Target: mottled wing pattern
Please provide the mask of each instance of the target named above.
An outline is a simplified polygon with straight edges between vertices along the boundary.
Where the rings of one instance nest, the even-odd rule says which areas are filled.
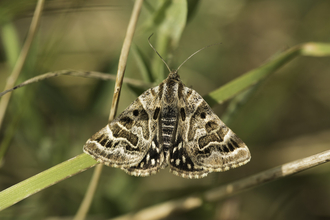
[[[250,161],[251,156],[249,150],[243,141],[225,125],[213,111],[202,97],[195,91],[189,88],[184,87],[183,101],[186,107],[186,129],[183,135],[183,139],[186,144],[185,147],[196,167],[201,167],[206,171],[211,172],[218,171],[225,171],[245,164]]]
[[[186,134],[189,127],[189,119],[187,116],[193,114],[194,109],[194,103],[188,101],[191,94],[191,92],[186,93],[184,86],[180,80],[177,85],[174,89],[177,96],[176,98],[177,102],[175,104],[178,112],[176,134],[173,145],[169,152],[169,160],[170,172],[178,176],[186,178],[201,178],[206,176],[210,171],[204,170],[202,166],[197,166],[197,165],[189,153],[188,143],[185,139]],[[193,99],[189,101],[194,101]]]
[[[130,175],[139,176],[148,176],[155,173],[169,165],[171,173],[186,178],[201,178],[214,171],[225,171],[242,165],[248,162],[251,158],[249,150],[245,144],[222,122],[205,101],[197,92],[183,85],[176,71],[170,73],[167,79],[162,82],[159,86],[149,89],[140,96],[117,118],[90,138],[84,146],[84,152],[89,154],[100,162],[110,166],[121,168]]]
[[[164,155],[161,153],[162,149],[158,139],[158,117],[155,118],[155,108],[160,105],[160,101],[157,97],[159,86],[148,90],[141,95],[126,109],[114,120],[105,127],[91,137],[86,143],[83,149],[85,153],[89,154],[98,161],[112,167],[119,167],[131,175],[140,176],[147,176],[156,173],[164,162]]]
[[[242,165],[246,163],[250,160],[250,153],[246,145],[222,122],[205,101],[197,92],[187,87],[179,86],[178,94],[179,98],[178,103],[179,112],[177,134],[176,140],[170,153],[170,161],[171,172],[179,176],[186,178],[200,178],[205,177],[208,173],[216,171],[225,171]]]
[[[171,172],[176,175],[181,177],[190,179],[197,178],[201,178],[206,176],[210,172],[207,170],[203,169],[203,167],[199,166],[194,162],[192,157],[190,155],[187,150],[187,142],[185,142],[182,138],[181,131],[182,133],[183,127],[179,126],[178,129],[179,131],[177,139],[169,153],[170,155],[169,164],[170,168],[170,172]]]

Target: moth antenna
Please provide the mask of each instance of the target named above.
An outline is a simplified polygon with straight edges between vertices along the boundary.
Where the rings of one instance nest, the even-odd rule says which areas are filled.
[[[191,55],[177,68],[176,72],[178,72],[178,71],[185,62],[186,62],[192,57],[199,52],[209,47],[221,44],[222,43],[215,43],[217,44],[212,44],[204,47],[198,50]]]
[[[170,73],[171,72],[172,72],[170,68],[166,62],[157,51],[153,46],[150,41],[150,39],[153,35],[153,33],[149,36],[148,41],[148,42],[151,47],[157,54],[161,59],[168,69]]]

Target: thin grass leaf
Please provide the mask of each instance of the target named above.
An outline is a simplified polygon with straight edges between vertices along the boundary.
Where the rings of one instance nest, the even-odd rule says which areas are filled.
[[[16,61],[20,51],[21,46],[17,31],[16,31],[15,27],[12,23],[8,23],[3,26],[2,25],[1,31],[2,45],[3,45],[5,50],[4,50],[6,54],[5,54],[7,62],[10,66],[11,67],[13,67]]]
[[[216,104],[220,104],[225,101],[231,98],[240,92],[254,85],[262,79],[274,72],[285,64],[289,62],[294,58],[302,55],[305,56],[330,56],[330,44],[322,43],[308,43],[299,45],[290,49],[274,58],[274,59],[270,61],[258,68],[250,71],[240,77],[209,93],[209,94],[203,97],[208,102],[210,106],[214,106]]]
[[[11,23],[6,23],[2,28],[0,34],[1,32],[2,45],[3,43],[7,63],[11,68],[14,66],[20,51],[21,46],[20,43],[17,32],[14,25]],[[10,125],[6,130],[6,134],[0,143],[0,164],[2,164],[2,161],[5,154],[6,153],[13,136],[14,132],[14,126]],[[17,121],[18,116],[14,119]],[[15,125],[18,123],[14,123]]]
[[[24,86],[44,80],[50,78],[65,75],[75,76],[88,78],[92,78],[106,80],[113,80],[113,82],[116,78],[116,76],[114,75],[96,72],[94,71],[85,71],[65,70],[61,70],[59,71],[51,72],[36,76],[36,77],[31,78],[16,86],[10,89],[4,91],[0,93],[0,97],[6,94],[7,93],[17,89]],[[139,87],[146,88],[148,88],[154,84],[148,83],[150,84],[137,80],[128,78],[124,78],[123,82],[129,84]]]
[[[309,43],[308,43],[301,45],[301,54],[305,56],[317,56],[321,57],[325,56],[329,56],[330,52],[330,44],[328,43],[319,43],[311,42]]]
[[[2,210],[42,190],[52,185],[73,175],[83,171],[90,167],[94,166],[97,162],[93,158],[86,154],[81,154],[77,156],[53,167],[36,175],[25,180],[15,185],[0,192],[0,210]]]
[[[155,45],[158,52],[162,55],[165,60],[170,60],[165,56],[171,53],[178,45],[180,39],[185,26],[188,12],[188,8],[187,1],[183,0],[164,0],[163,2],[149,23],[149,28],[157,28],[157,33],[155,33],[156,41]],[[158,82],[165,78],[166,78],[167,74],[164,70],[164,64],[155,53],[153,61],[152,60],[153,77],[159,80],[155,81]]]
[[[132,44],[131,47],[131,49],[133,53],[135,59],[140,73],[141,74],[144,81],[147,82],[154,82],[154,79],[151,72],[150,67],[150,59],[146,57],[144,53],[139,49],[139,47],[134,44]]]

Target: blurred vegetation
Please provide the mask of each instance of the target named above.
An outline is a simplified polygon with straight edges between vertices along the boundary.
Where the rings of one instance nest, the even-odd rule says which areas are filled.
[[[181,68],[180,75],[183,82],[203,95],[207,94],[248,71],[257,68],[278,53],[293,46],[307,42],[330,42],[330,1],[314,1],[254,0],[188,1],[188,5],[179,12],[173,11],[165,15],[160,14],[156,1],[148,0],[145,4],[139,19],[138,28],[134,38],[134,47],[130,54],[126,70],[126,77],[155,82],[161,81],[168,73],[146,41],[151,33],[155,34],[152,40],[156,48],[174,69],[191,54],[202,47],[214,43],[223,43],[207,49],[196,55]],[[194,193],[262,171],[281,164],[329,149],[330,135],[329,98],[330,68],[330,58],[308,57],[299,57],[270,76],[257,86],[247,100],[226,119],[227,125],[244,140],[249,147],[252,155],[252,161],[245,166],[223,173],[214,173],[201,180],[189,180],[174,176],[165,170],[154,176],[143,178],[129,176],[119,169],[105,167],[89,215],[99,219],[106,219],[175,198]],[[21,88],[14,92],[0,134],[0,147],[9,146],[0,170],[0,191],[8,187],[82,153],[82,147],[87,139],[107,123],[114,83],[68,76],[61,76]],[[47,1],[39,30],[18,83],[45,72],[66,69],[91,70],[115,74],[122,43],[124,38],[133,3],[132,1],[72,1]],[[233,219],[330,219],[330,168],[327,164],[294,176],[270,183],[236,195],[215,204],[209,204],[191,212],[175,215],[170,219],[228,219],[228,215]],[[1,212],[0,219],[45,219],[53,216],[61,218],[75,215],[91,178],[92,168],[36,194]],[[36,1],[24,0],[2,0],[0,4],[0,88],[3,88],[24,40],[31,20]],[[137,89],[123,85],[118,113],[127,107],[137,96]],[[169,39],[160,25],[163,17],[172,22],[175,33],[166,47],[157,47]],[[214,107],[216,114],[228,116],[229,102]],[[141,68],[141,54],[148,60],[152,75],[145,74]]]

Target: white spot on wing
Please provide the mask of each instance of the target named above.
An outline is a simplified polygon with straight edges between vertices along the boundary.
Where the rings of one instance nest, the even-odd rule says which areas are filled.
[[[228,138],[230,138],[233,134],[231,130],[229,129],[227,133],[224,138],[224,143],[227,143],[228,142]]]
[[[180,163],[180,159],[176,159],[176,162],[175,160],[177,167]]]
[[[180,150],[182,147],[182,142],[180,142],[178,146],[178,150]]]

